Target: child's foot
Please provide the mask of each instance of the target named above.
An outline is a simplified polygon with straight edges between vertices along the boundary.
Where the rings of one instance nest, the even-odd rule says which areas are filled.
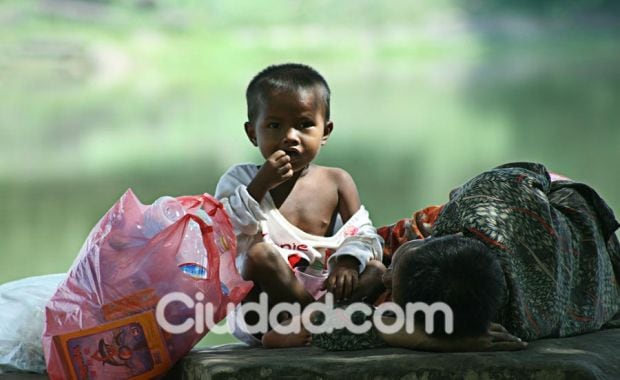
[[[274,330],[273,329],[264,334],[262,338],[262,343],[265,348],[283,348],[305,346],[310,346],[312,336],[300,323],[300,316],[296,316],[282,323],[283,327],[291,323],[297,323],[300,327],[300,331],[296,333],[285,334],[281,334]]]

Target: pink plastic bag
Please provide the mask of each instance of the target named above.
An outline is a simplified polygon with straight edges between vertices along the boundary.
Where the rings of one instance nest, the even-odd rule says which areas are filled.
[[[195,328],[204,314],[197,313],[207,304],[213,305],[213,322],[218,322],[225,317],[227,303],[238,304],[252,287],[251,282],[244,281],[235,268],[236,242],[232,226],[221,204],[209,195],[178,197],[165,197],[151,207],[143,205],[129,189],[91,231],[69,273],[47,305],[43,344],[48,373],[51,379],[95,379],[152,378],[163,374],[182,357],[208,332],[207,328]],[[193,322],[192,327],[181,333],[163,327],[161,317],[170,325],[177,326]],[[163,307],[162,297],[174,300]]]

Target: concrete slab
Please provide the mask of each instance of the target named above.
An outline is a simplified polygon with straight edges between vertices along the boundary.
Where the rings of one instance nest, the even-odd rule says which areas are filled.
[[[314,348],[271,349],[251,348],[241,345],[229,345],[192,352],[171,370],[166,379],[202,380],[235,379],[391,379],[399,378],[412,379],[492,379],[496,380],[511,379],[620,379],[620,329],[610,329],[580,336],[558,339],[547,339],[531,342],[527,350],[516,352],[442,353],[417,352],[404,349],[390,348],[343,352],[329,352]]]

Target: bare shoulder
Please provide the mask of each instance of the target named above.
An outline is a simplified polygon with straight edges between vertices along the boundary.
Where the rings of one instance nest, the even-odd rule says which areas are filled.
[[[345,223],[353,214],[358,211],[361,205],[357,188],[352,176],[346,171],[340,168],[328,167],[316,167],[320,171],[320,175],[325,176],[325,180],[335,185],[337,189],[338,199],[338,211]]]
[[[351,187],[355,188],[355,183],[351,175],[345,170],[341,168],[321,166],[315,165],[315,169],[317,173],[317,176],[321,176],[325,180],[335,184],[340,188],[344,188]]]

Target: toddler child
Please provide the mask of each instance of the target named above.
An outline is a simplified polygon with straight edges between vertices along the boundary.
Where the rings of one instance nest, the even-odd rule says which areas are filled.
[[[244,302],[256,302],[261,292],[267,293],[269,309],[281,302],[298,303],[302,308],[321,297],[321,289],[332,292],[337,302],[351,302],[364,299],[368,300],[382,292],[381,276],[385,268],[381,263],[381,238],[377,235],[366,210],[361,204],[355,183],[344,169],[315,165],[313,162],[331,135],[334,125],[330,118],[330,89],[324,78],[311,67],[301,64],[282,64],[267,67],[251,80],[246,93],[248,120],[244,125],[246,134],[252,144],[257,147],[265,160],[261,165],[243,164],[233,166],[220,178],[215,195],[223,204],[237,233],[239,255],[236,264],[244,279],[254,282],[254,287]],[[260,335],[248,335],[245,324],[257,324],[258,316],[249,313],[245,316],[237,310],[233,315],[229,315],[229,322],[233,320],[233,334],[241,340],[253,345],[261,344]],[[309,334],[278,336],[269,345],[280,345],[279,338],[296,340],[283,343],[287,345],[308,344]],[[301,273],[304,267],[315,268],[313,273]],[[314,275],[315,281],[306,281]],[[311,282],[322,284],[319,288]]]

